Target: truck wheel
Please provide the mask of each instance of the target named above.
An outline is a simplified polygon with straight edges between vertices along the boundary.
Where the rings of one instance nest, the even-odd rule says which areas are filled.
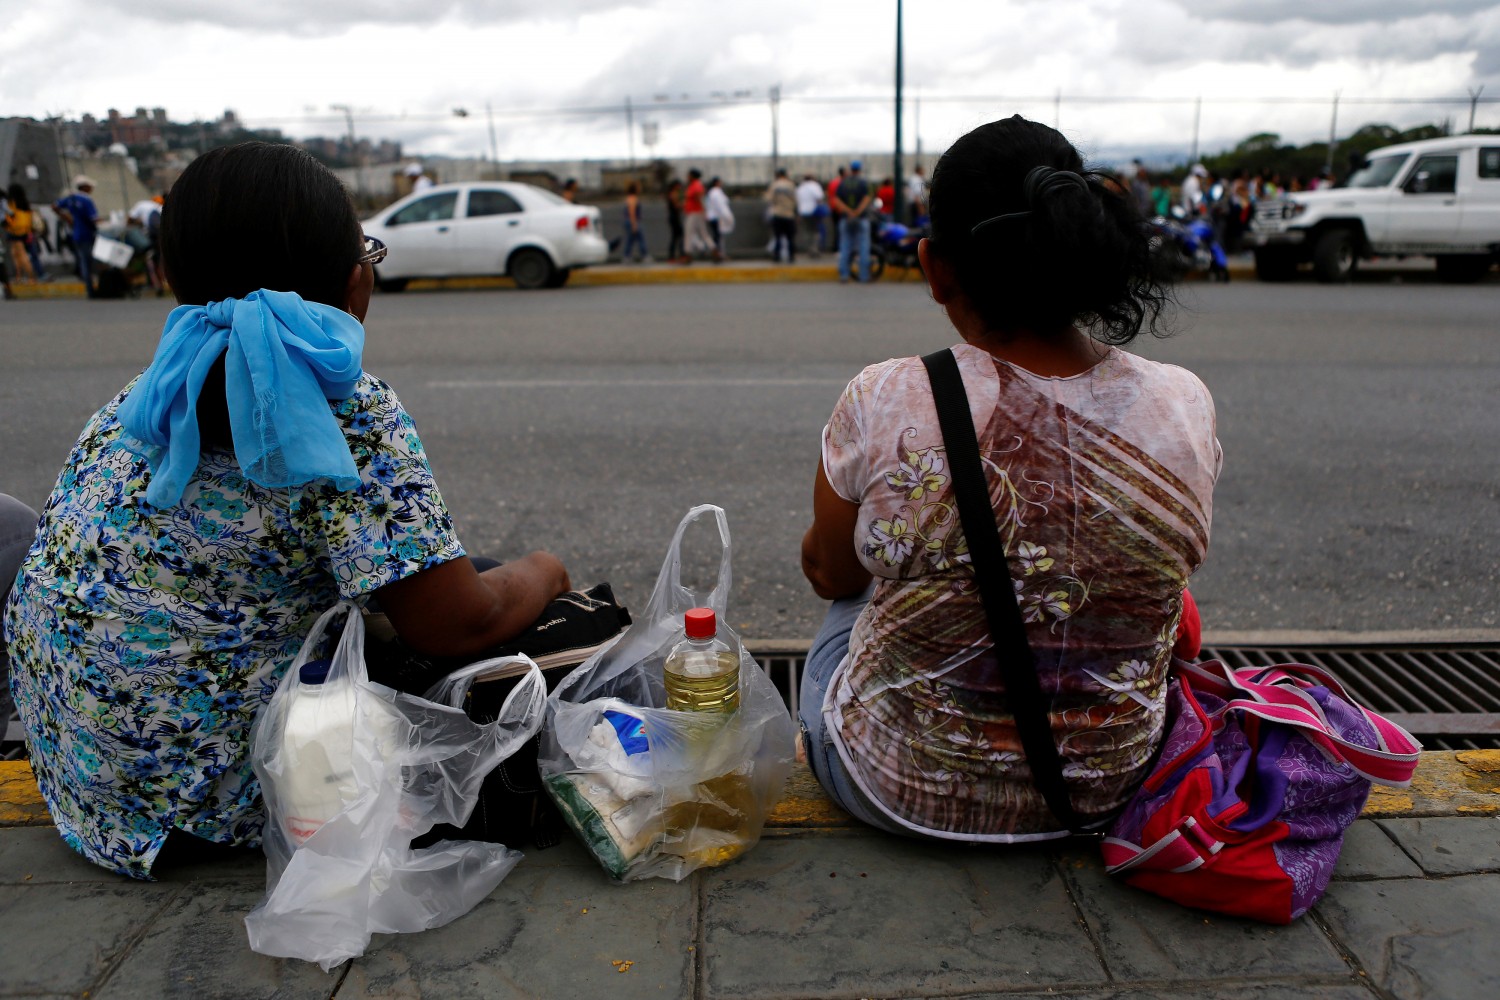
[[[1348,229],[1335,229],[1322,234],[1315,247],[1313,260],[1315,276],[1323,283],[1343,283],[1349,280],[1357,265],[1357,259],[1353,234]]]
[[[1263,282],[1282,282],[1291,281],[1296,275],[1297,263],[1296,259],[1284,251],[1261,249],[1255,251],[1254,257],[1256,278]]]
[[[555,269],[550,257],[542,250],[532,247],[526,247],[515,252],[509,260],[509,274],[520,289],[537,289],[546,287],[553,278]]]
[[[1436,257],[1437,273],[1441,281],[1457,283],[1471,283],[1479,281],[1487,274],[1494,259],[1488,255],[1440,255]]]

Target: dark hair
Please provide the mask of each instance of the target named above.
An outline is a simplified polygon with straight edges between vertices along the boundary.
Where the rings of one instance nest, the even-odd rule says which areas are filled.
[[[14,183],[10,185],[7,194],[8,200],[13,203],[15,208],[19,211],[31,211],[31,206],[23,186],[19,183]]]
[[[252,142],[213,149],[193,160],[175,183],[163,210],[160,225],[162,262],[179,303],[199,305],[228,298],[241,298],[260,288],[295,292],[307,300],[343,308],[348,280],[361,248],[361,227],[349,194],[336,177],[305,151],[292,145]]]
[[[1103,342],[1122,346],[1146,330],[1159,335],[1158,324],[1173,295],[1151,254],[1148,228],[1131,199],[1086,169],[1076,149],[1056,130],[1017,116],[981,126],[963,136],[944,153],[933,170],[929,199],[933,249],[955,268],[958,284],[991,330],[1027,329],[1045,336],[1078,324]]]

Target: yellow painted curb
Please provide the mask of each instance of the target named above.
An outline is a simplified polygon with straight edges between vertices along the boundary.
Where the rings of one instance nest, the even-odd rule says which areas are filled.
[[[1425,751],[1411,785],[1404,790],[1375,785],[1362,815],[1366,817],[1397,818],[1500,815],[1500,750]]]
[[[18,282],[13,280],[11,284],[12,292],[17,300],[34,299],[82,299],[86,297],[83,284],[78,281],[59,281],[31,283]]]
[[[52,821],[36,784],[30,764],[24,761],[0,761],[0,827],[50,825]]]
[[[1407,790],[1375,786],[1362,816],[1366,818],[1411,818],[1489,816],[1500,815],[1500,750],[1425,751],[1413,782]],[[827,797],[807,766],[796,762],[782,798],[767,819],[767,829],[776,830],[849,828],[861,825]],[[0,827],[50,825],[51,821],[27,761],[0,761]]]

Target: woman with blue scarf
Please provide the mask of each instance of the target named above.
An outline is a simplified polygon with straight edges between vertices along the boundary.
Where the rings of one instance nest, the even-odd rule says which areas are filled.
[[[571,584],[559,560],[541,551],[481,573],[465,555],[410,417],[389,387],[362,370],[363,323],[383,245],[364,238],[347,192],[330,172],[296,147],[254,143],[214,150],[193,161],[174,187],[161,221],[162,259],[177,301],[150,367],[89,420],[57,481],[4,611],[12,658],[12,688],[40,788],[65,842],[91,861],[129,876],[148,879],[159,854],[204,844],[257,847],[265,812],[249,759],[251,726],[320,613],[341,599],[377,598],[405,646],[431,657],[471,656],[516,636]]]

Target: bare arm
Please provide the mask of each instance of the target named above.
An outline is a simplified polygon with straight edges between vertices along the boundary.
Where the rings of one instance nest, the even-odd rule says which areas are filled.
[[[434,656],[460,656],[476,654],[513,638],[531,624],[551,600],[572,587],[567,571],[554,555],[539,551],[479,574],[467,558],[456,559],[381,587],[374,593],[403,643],[418,653]]]
[[[854,545],[854,537],[859,506],[839,496],[830,485],[820,460],[814,486],[814,519],[802,542],[802,566],[804,574],[819,597],[830,600],[858,595],[869,585],[872,575],[859,560]]]

